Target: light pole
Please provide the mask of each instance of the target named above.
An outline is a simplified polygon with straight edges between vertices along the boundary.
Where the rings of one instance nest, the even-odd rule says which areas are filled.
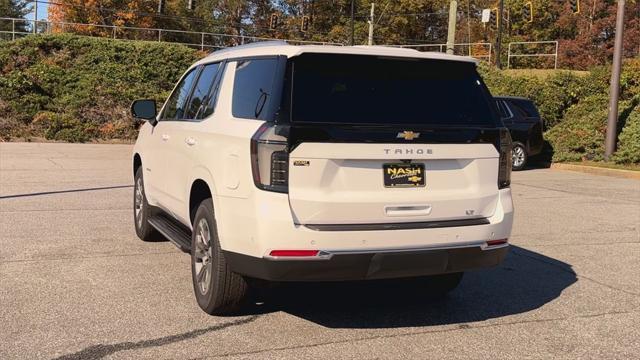
[[[456,30],[457,10],[457,0],[451,0],[450,3],[448,25],[448,33],[446,47],[446,54],[454,54],[455,34]]]
[[[618,106],[619,90],[622,56],[624,21],[624,12],[625,0],[618,0],[615,37],[614,53],[610,86],[610,100],[607,126],[605,144],[605,160],[609,160],[611,156],[615,151],[617,134]]]
[[[502,34],[503,24],[504,16],[503,18],[504,4],[504,0],[499,0],[499,8],[497,16],[498,28],[497,30],[498,32],[496,40],[496,61],[495,63],[497,68],[500,69],[502,68],[501,63],[501,52]]]
[[[351,15],[350,24],[351,30],[350,45],[353,46],[354,46],[354,23],[354,1],[356,0],[351,0]]]

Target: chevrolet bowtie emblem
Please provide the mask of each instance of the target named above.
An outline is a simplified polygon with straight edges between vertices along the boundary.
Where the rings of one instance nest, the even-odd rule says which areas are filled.
[[[402,138],[406,140],[412,140],[418,138],[419,138],[420,134],[419,132],[407,131],[402,131],[404,132],[400,132],[397,134],[397,138]]]

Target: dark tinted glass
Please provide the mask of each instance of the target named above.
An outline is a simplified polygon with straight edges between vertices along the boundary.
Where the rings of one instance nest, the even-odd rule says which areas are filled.
[[[466,126],[495,127],[498,123],[497,115],[493,112],[489,101],[493,101],[476,71],[474,63],[425,59],[409,59],[351,55],[304,54],[293,59],[293,87],[292,121],[299,122],[361,124],[413,124],[443,126]]]
[[[532,102],[524,100],[512,100],[511,103],[517,106],[524,114],[524,116],[529,117],[534,117],[539,118],[540,116],[535,104]]]
[[[218,63],[214,64],[205,65],[200,74],[191,96],[190,104],[185,116],[186,119],[194,119],[199,117],[201,112],[203,112],[208,104],[209,96],[211,96],[212,89],[219,65]]]
[[[162,118],[166,120],[177,119],[183,119],[185,112],[185,106],[192,88],[193,83],[197,74],[197,70],[193,69],[185,76],[168,99]]]
[[[496,103],[500,115],[502,119],[505,119],[511,117],[511,115],[506,108],[504,102],[500,100],[497,100]]]
[[[269,108],[269,103],[274,95],[273,92],[273,84],[277,67],[277,60],[275,59],[257,59],[238,61],[236,67],[235,78],[234,82],[232,112],[234,117],[254,119],[266,119],[268,115],[265,110]]]
[[[206,104],[197,116],[197,119],[202,119],[207,117],[213,113],[216,105],[219,91],[220,84],[223,78],[226,66],[221,67],[223,68],[218,68],[218,75],[207,101]]]

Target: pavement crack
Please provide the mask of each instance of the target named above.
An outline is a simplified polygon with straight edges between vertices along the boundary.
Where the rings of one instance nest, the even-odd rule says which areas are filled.
[[[113,344],[101,344],[90,346],[78,352],[58,357],[54,360],[92,360],[101,359],[117,352],[123,351],[134,350],[152,347],[157,347],[194,338],[208,333],[222,330],[228,328],[243,325],[254,321],[261,315],[252,315],[250,317],[191,331],[162,337],[134,342],[124,342]]]
[[[50,158],[46,158],[46,160],[47,160],[53,164],[58,168],[60,169],[64,169],[64,167],[63,166],[52,159]]]
[[[58,209],[34,209],[18,210],[14,210],[0,211],[0,213],[19,213],[42,212],[49,212],[72,211],[132,211],[132,208],[62,208]]]
[[[602,313],[588,314],[574,316],[540,319],[525,320],[490,324],[473,325],[469,324],[460,324],[456,327],[452,327],[444,329],[416,331],[397,334],[370,336],[344,340],[330,341],[316,343],[303,345],[287,346],[251,351],[237,352],[194,358],[190,360],[219,358],[235,356],[251,355],[255,355],[269,352],[291,350],[306,348],[313,348],[328,345],[350,343],[381,339],[388,339],[427,334],[465,331],[523,324],[552,322],[601,317],[609,315],[619,315],[637,313],[637,311],[611,311]]]
[[[118,185],[114,186],[96,187],[89,188],[75,189],[52,191],[18,194],[8,195],[4,196],[0,196],[0,200],[5,199],[17,198],[38,196],[45,195],[59,194],[68,193],[85,192],[92,191],[109,190],[125,188],[133,188],[133,185]]]

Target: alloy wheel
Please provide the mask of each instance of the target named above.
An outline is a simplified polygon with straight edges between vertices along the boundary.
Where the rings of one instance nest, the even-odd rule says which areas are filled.
[[[512,153],[512,163],[513,167],[519,167],[523,165],[525,160],[525,154],[524,150],[521,146],[517,146],[513,148]]]
[[[196,281],[198,289],[202,295],[208,294],[213,267],[212,260],[212,253],[210,229],[206,218],[199,219],[196,229],[195,250],[194,258],[195,262],[195,269]]]
[[[142,180],[141,178],[137,178],[135,188],[134,203],[135,219],[138,229],[142,228],[143,217],[144,213],[144,192]]]

